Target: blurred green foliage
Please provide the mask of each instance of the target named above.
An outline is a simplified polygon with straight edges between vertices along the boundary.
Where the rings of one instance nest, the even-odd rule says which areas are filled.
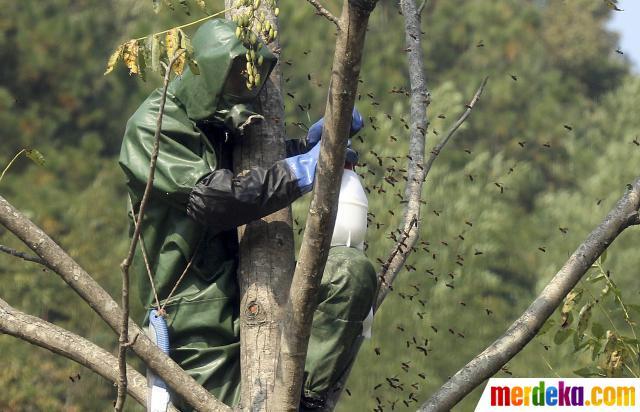
[[[629,73],[629,64],[616,52],[617,36],[604,28],[610,11],[603,2],[546,0],[479,2],[428,0],[423,15],[425,61],[432,98],[428,144],[432,148],[463,109],[484,76],[490,75],[489,84],[475,111],[437,161],[425,185],[421,242],[376,319],[372,338],[363,345],[340,406],[341,411],[374,410],[379,398],[384,410],[416,410],[417,403],[408,399],[412,392],[420,402],[497,336],[516,318],[633,180],[640,160],[639,131],[640,78]],[[196,6],[189,17],[179,8],[153,14],[151,1],[28,0],[6,4],[0,19],[0,126],[2,167],[25,146],[39,149],[48,162],[42,169],[23,157],[16,161],[0,184],[0,192],[50,234],[114,296],[119,296],[119,264],[127,249],[126,203],[123,179],[115,158],[127,118],[160,79],[150,76],[145,82],[129,76],[123,67],[103,77],[106,60],[118,43],[203,16]],[[395,2],[382,0],[370,20],[358,105],[369,126],[353,142],[361,154],[360,172],[369,191],[370,210],[374,216],[369,232],[368,253],[372,261],[385,260],[394,243],[388,234],[399,225],[409,121],[408,81],[402,20]],[[71,362],[7,336],[0,336],[3,369],[0,373],[0,411],[110,410],[114,394],[113,386]],[[288,136],[301,137],[306,127],[323,114],[333,53],[334,27],[304,2],[281,2],[281,40]],[[0,255],[0,296],[16,307],[74,331],[107,348],[115,349],[116,338],[97,316],[54,275],[35,265]],[[559,310],[549,331],[535,340],[497,376],[574,376],[575,370],[596,366],[590,351],[574,351],[573,345],[553,342],[562,318]],[[605,266],[626,304],[638,305],[638,254],[634,251],[635,229],[630,229],[610,249]],[[609,296],[592,320],[612,329],[601,317],[606,310],[619,330],[629,330],[619,303]],[[308,198],[295,204],[296,234],[302,233]],[[477,390],[455,410],[471,411],[480,394]],[[24,250],[4,229],[0,229],[0,243]],[[404,390],[391,388],[385,378],[398,377]],[[323,2],[337,15],[341,6],[337,0]],[[384,182],[383,176],[392,174],[399,181],[393,186]],[[211,11],[222,9],[222,2],[206,1]],[[139,410],[130,399],[128,408]],[[79,372],[81,380],[69,380]]]

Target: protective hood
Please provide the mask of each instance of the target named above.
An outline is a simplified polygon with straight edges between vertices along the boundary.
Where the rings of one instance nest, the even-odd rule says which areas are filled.
[[[200,74],[196,75],[188,68],[171,82],[169,90],[183,105],[189,118],[194,121],[211,121],[224,123],[229,129],[242,131],[243,126],[254,116],[259,116],[252,111],[250,104],[259,93],[276,62],[276,58],[264,45],[257,53],[263,57],[261,72],[261,84],[249,90],[246,86],[245,70],[246,72],[246,54],[248,50],[235,35],[236,24],[228,20],[215,19],[204,23],[196,32],[192,40],[195,59],[198,65]]]

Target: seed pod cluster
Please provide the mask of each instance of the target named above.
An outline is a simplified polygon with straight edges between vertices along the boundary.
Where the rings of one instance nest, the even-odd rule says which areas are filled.
[[[263,45],[256,33],[260,34],[265,43],[271,43],[277,36],[277,28],[267,19],[263,10],[259,10],[262,5],[273,9],[274,15],[279,16],[279,10],[276,6],[276,0],[237,0],[235,6],[241,11],[237,14],[233,15],[232,20],[237,24],[236,35],[244,44],[248,50],[245,56],[247,62],[245,76],[247,80],[246,85],[249,90],[253,89],[261,84],[260,67],[263,63],[263,58],[259,52]]]

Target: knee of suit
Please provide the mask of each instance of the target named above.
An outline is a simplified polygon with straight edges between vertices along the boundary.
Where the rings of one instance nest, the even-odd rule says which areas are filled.
[[[362,321],[367,315],[371,307],[377,285],[375,271],[371,263],[363,252],[354,248],[344,247],[332,247],[330,252],[323,276],[320,293],[318,309],[326,313],[341,319],[351,321]]]

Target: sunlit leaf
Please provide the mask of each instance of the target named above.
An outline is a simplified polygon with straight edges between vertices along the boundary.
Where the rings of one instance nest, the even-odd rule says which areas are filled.
[[[571,322],[572,318],[569,316],[574,307],[580,300],[583,292],[582,289],[573,289],[566,297],[563,306],[561,310],[561,327],[564,328],[568,327]]]
[[[111,55],[109,58],[106,69],[104,73],[104,75],[106,75],[110,73],[115,67],[118,61],[119,61],[123,54],[124,48],[124,44],[120,44],[116,49]]]
[[[167,55],[169,59],[173,58],[174,54],[178,50],[180,42],[179,37],[179,33],[178,29],[174,28],[166,32],[165,44]]]
[[[138,44],[136,40],[131,40],[125,44],[123,55],[123,60],[125,65],[129,70],[130,74],[139,74],[138,59]]]

